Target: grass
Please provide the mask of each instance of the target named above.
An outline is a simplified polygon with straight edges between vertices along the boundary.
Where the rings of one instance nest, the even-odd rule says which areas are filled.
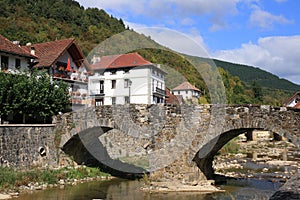
[[[83,167],[75,168],[71,168],[51,169],[36,169],[25,171],[18,171],[12,168],[0,167],[0,190],[6,190],[15,189],[20,186],[24,185],[26,186],[30,183],[37,183],[35,182],[46,184],[54,184],[58,183],[58,181],[62,179],[66,180],[90,178],[101,176],[108,176],[108,174],[102,172],[97,168]]]
[[[234,139],[230,141],[222,147],[222,150],[221,148],[219,152],[221,155],[228,154],[235,154],[239,153],[240,147],[240,146],[237,141],[237,138],[234,138]]]

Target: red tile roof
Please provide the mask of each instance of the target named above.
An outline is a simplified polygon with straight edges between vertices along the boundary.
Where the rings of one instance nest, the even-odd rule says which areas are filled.
[[[13,54],[25,57],[31,58],[35,58],[37,57],[31,54],[30,53],[30,52],[23,49],[18,45],[15,44],[6,38],[4,36],[0,35],[0,52],[4,52],[6,53]]]
[[[60,56],[62,56],[67,50],[70,54],[77,67],[80,67],[84,60],[84,56],[81,50],[77,45],[75,42],[75,39],[62,39],[64,40],[60,40],[42,43],[37,44],[33,44],[29,46],[22,47],[28,51],[30,51],[30,47],[34,47],[35,51],[35,55],[39,58],[37,60],[38,64],[35,66],[37,67],[52,67]]]
[[[166,88],[165,90],[166,92],[165,101],[168,105],[169,104],[179,105],[180,103],[179,99],[176,97],[178,96],[176,96],[171,93],[169,88]]]
[[[291,96],[288,100],[284,102],[284,106],[286,106],[292,102],[293,102],[296,97],[299,96],[300,96],[300,92],[296,92],[293,96]]]
[[[300,102],[299,102],[292,108],[296,108],[299,109],[300,107]]]
[[[129,67],[133,67],[147,65],[152,65],[152,63],[144,59],[142,56],[135,52],[135,53],[122,54],[118,55],[113,55],[105,56],[101,57],[101,58],[100,62],[96,63],[91,66],[93,70],[102,69],[115,69]]]
[[[178,86],[173,89],[173,91],[176,90],[190,90],[201,91],[199,89],[192,85],[188,82],[186,82],[188,81],[184,82]]]

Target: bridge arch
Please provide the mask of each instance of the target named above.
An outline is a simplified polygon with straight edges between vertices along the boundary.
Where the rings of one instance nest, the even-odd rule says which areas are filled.
[[[228,143],[231,140],[239,135],[244,133],[251,132],[254,130],[262,130],[269,131],[275,134],[285,138],[299,148],[300,148],[300,134],[299,123],[300,117],[299,112],[285,110],[281,110],[278,108],[273,110],[269,109],[262,109],[262,107],[235,107],[231,108],[229,113],[227,109],[226,122],[221,133],[217,136],[212,139],[202,146],[199,149],[193,159],[193,160],[202,172],[203,172],[207,179],[215,179],[213,164],[214,157],[222,147]],[[253,108],[257,109],[253,112]],[[258,110],[262,113],[257,112]]]
[[[88,166],[97,167],[101,168],[102,171],[109,173],[114,176],[124,178],[129,178],[142,177],[145,173],[149,173],[145,169],[138,167],[134,165],[122,162],[120,160],[111,158],[105,147],[99,139],[99,137],[107,132],[113,128],[109,127],[100,127],[96,126],[96,127],[89,128],[81,131],[70,138],[61,148],[65,153],[72,157],[77,164],[83,164]]]

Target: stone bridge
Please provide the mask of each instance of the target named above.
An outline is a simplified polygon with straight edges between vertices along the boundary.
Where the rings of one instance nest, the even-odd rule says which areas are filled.
[[[59,147],[67,154],[71,156],[77,163],[95,166],[99,166],[115,175],[141,175],[147,172],[158,178],[183,179],[190,181],[194,179],[214,179],[214,174],[212,163],[215,155],[225,144],[238,135],[256,129],[271,131],[285,137],[299,148],[300,144],[300,111],[281,107],[246,105],[238,105],[234,106],[224,105],[133,105],[127,105],[101,106],[72,112],[56,117],[56,130],[60,130],[61,136]]]

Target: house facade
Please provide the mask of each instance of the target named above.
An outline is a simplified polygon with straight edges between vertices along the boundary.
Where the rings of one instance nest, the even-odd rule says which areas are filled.
[[[285,102],[284,101],[284,106],[289,107],[296,108],[300,108],[300,92],[297,92],[292,96]]]
[[[131,103],[138,104],[146,104],[165,103],[165,84],[164,80],[166,73],[157,65],[153,64],[145,59],[137,53],[125,54],[100,57],[100,61],[93,63],[91,66],[94,72],[94,75],[89,77],[89,94],[95,101],[95,105],[102,105],[125,104]]]
[[[21,47],[17,41],[13,42],[12,42],[6,38],[4,36],[0,35],[0,61],[1,65],[0,66],[0,70],[3,71],[11,73],[17,72],[19,70],[24,70],[30,68],[34,64],[36,57],[29,52],[25,50]]]
[[[80,48],[77,44],[74,39],[64,39],[60,40],[35,44],[28,44],[22,47],[33,55],[37,57],[34,67],[38,69],[42,69],[47,70],[48,74],[51,75],[54,80],[60,80],[68,83],[70,87],[69,91],[71,98],[72,105],[86,105],[90,104],[88,97],[88,77],[89,75],[88,70],[89,64],[85,60],[85,58]]]
[[[172,93],[175,95],[181,95],[184,101],[185,100],[190,100],[194,98],[199,99],[200,97],[200,90],[188,82],[187,81],[182,83],[173,89],[172,88]]]

